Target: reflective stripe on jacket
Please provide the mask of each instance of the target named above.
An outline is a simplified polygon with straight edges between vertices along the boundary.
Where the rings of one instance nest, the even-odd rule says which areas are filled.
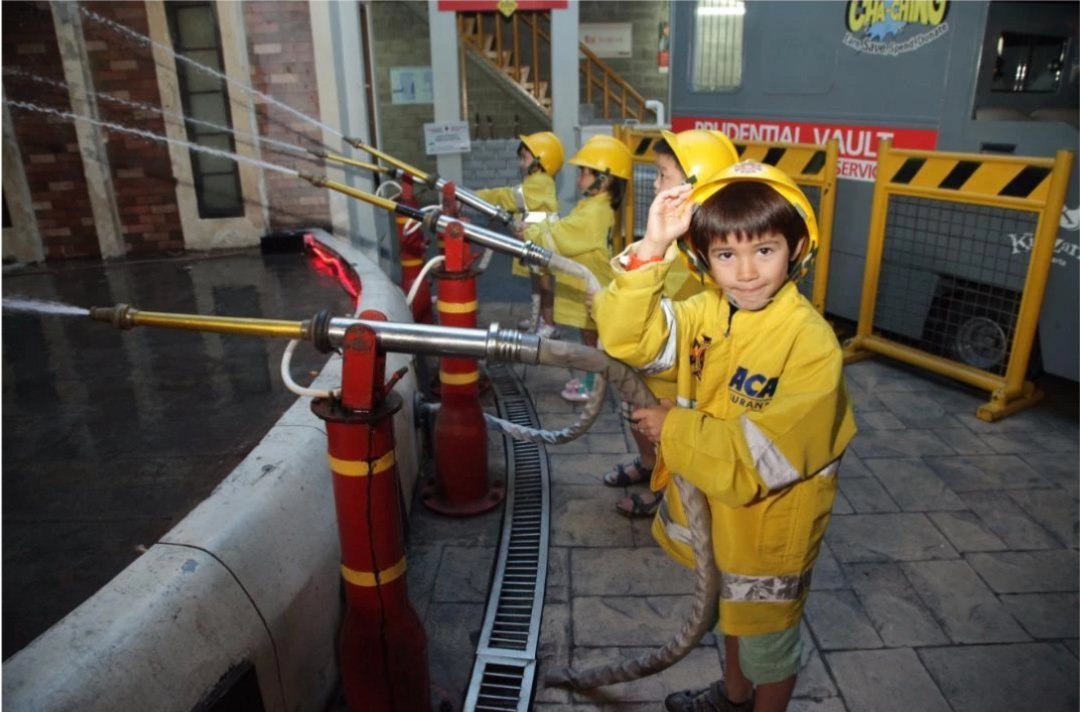
[[[575,261],[591,271],[602,286],[607,285],[613,276],[610,264],[610,242],[615,216],[607,192],[581,199],[569,215],[555,223],[543,223],[529,226],[525,232],[525,238]],[[595,324],[586,312],[585,303],[584,280],[556,274],[554,318],[557,323],[580,328],[596,329]]]
[[[843,382],[841,349],[831,328],[789,281],[765,308],[755,312],[734,310],[720,292],[711,288],[681,303],[663,298],[664,279],[675,253],[673,247],[663,260],[626,273],[617,259],[612,261],[616,279],[594,300],[601,341],[610,355],[661,378],[676,381],[678,406],[670,411],[664,423],[659,451],[664,466],[654,471],[654,488],[667,487],[666,502],[652,528],[660,544],[674,559],[688,566],[690,553],[679,526],[686,527],[681,505],[665,471],[676,472],[705,494],[710,504],[714,551],[721,574],[720,628],[728,635],[753,635],[782,630],[798,623],[808,593],[810,576],[831,511],[836,489],[835,467],[855,432],[854,416]]]

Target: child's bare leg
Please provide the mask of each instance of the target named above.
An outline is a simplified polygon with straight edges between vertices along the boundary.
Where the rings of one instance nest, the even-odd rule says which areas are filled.
[[[545,322],[549,324],[554,324],[554,317],[553,313],[554,305],[554,293],[555,289],[554,278],[551,274],[542,274],[539,278],[539,288],[541,300],[541,315]]]
[[[784,712],[787,708],[793,693],[796,682],[797,676],[793,675],[779,682],[757,685],[755,692],[754,712]]]
[[[753,683],[743,675],[739,661],[739,639],[735,636],[725,636],[724,642],[725,648],[724,675],[724,683],[728,698],[731,702],[736,704],[748,701],[754,692]],[[754,712],[758,712],[757,704]]]

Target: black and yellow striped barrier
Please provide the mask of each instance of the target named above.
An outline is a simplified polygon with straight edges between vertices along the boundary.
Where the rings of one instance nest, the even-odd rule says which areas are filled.
[[[1053,158],[1044,158],[902,150],[893,150],[890,141],[883,140],[879,148],[875,188],[872,203],[863,286],[856,335],[845,344],[845,359],[848,363],[880,353],[991,392],[991,401],[979,407],[976,414],[981,420],[994,421],[1033,405],[1043,395],[1026,379],[1074,154],[1063,149]],[[1016,319],[996,332],[1003,364],[996,371],[941,353],[935,353],[886,336],[875,320],[879,306],[883,313],[904,308],[901,304],[878,303],[887,243],[902,245],[915,234],[932,233],[949,220],[949,203],[1015,211],[1021,220],[1029,221],[1037,214],[1032,246],[1018,302],[1010,308]],[[944,229],[937,239],[949,241],[949,254],[959,256],[928,270],[924,266],[939,254],[924,255],[917,268],[931,271],[935,279],[975,284],[983,272],[992,272],[986,279],[1015,279],[995,262],[987,269],[987,244],[983,233],[1006,230],[987,219],[987,226],[968,228],[968,237]],[[905,237],[897,230],[888,230],[894,197],[934,200],[939,216],[922,218]],[[971,287],[967,307],[975,313],[1000,297],[993,292],[1001,287],[991,283],[984,294]],[[906,258],[913,263],[919,256],[916,248],[910,248]],[[895,295],[893,301],[919,299],[917,295]]]
[[[838,144],[835,139],[823,145],[752,142],[734,142],[741,159],[756,161],[777,167],[803,188],[809,186],[817,189],[819,198],[814,205],[818,220],[820,237],[819,248],[811,273],[808,295],[817,311],[824,314],[835,207],[837,172]],[[615,126],[615,137],[624,142],[630,150],[635,164],[653,164],[656,159],[652,148],[663,138],[659,129],[642,129],[632,126]],[[635,196],[632,188],[625,196],[621,230],[617,231],[612,250],[619,253],[633,238],[635,227]]]

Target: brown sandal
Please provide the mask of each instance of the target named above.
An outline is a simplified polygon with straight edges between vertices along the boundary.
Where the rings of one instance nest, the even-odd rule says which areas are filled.
[[[642,463],[640,457],[636,457],[630,465],[625,465],[622,463],[618,463],[615,469],[613,478],[609,477],[613,474],[611,470],[605,474],[602,479],[604,484],[611,487],[621,487],[634,485],[646,482],[651,479],[653,468],[646,468]],[[632,467],[637,469],[638,476],[631,475],[628,470]]]
[[[654,499],[651,501],[647,501],[639,494],[635,493],[628,496],[632,504],[631,510],[620,506],[618,500],[613,507],[617,512],[629,518],[635,518],[652,517],[655,513],[663,499],[663,493],[654,493]]]

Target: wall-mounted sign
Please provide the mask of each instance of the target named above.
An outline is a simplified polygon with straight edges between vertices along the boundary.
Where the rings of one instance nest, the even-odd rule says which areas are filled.
[[[673,131],[692,129],[722,130],[735,144],[745,141],[822,144],[834,138],[838,141],[839,152],[837,170],[839,178],[869,182],[875,181],[878,142],[885,137],[891,139],[894,148],[928,150],[935,150],[938,132],[934,129],[918,129],[891,127],[768,120],[691,117],[672,117]]]
[[[916,50],[944,35],[948,30],[948,24],[945,20],[949,10],[949,0],[849,0],[846,7],[845,22],[847,31],[843,39],[844,45],[858,52],[886,56],[895,56]]]
[[[443,154],[466,153],[471,150],[469,124],[465,121],[454,122],[424,123],[425,150],[427,155],[438,155]]]
[[[580,23],[579,28],[579,34],[580,42],[584,44],[600,58],[631,58],[633,53],[633,23]]]
[[[390,67],[391,95],[392,104],[433,104],[433,83],[431,67],[421,67]]]

